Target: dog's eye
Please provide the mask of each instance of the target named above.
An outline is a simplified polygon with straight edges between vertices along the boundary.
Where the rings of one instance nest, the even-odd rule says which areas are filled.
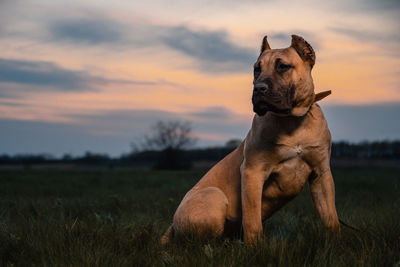
[[[261,72],[261,68],[260,65],[256,65],[258,66],[254,67],[254,75],[255,77],[259,76]]]
[[[293,68],[293,65],[287,64],[284,63],[279,60],[277,60],[275,66],[276,71],[279,73],[283,73],[292,68]]]

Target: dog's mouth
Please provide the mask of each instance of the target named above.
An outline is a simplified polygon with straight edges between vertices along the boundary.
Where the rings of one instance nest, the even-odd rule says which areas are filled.
[[[279,88],[275,90],[271,89],[263,90],[259,90],[261,89],[255,87],[253,90],[252,100],[253,106],[253,110],[257,115],[261,116],[265,115],[269,111],[277,114],[288,115],[290,114],[292,110],[295,105],[294,96],[294,86],[290,86],[288,89],[283,88]],[[268,88],[273,88],[273,86],[269,86]]]
[[[291,110],[291,108],[282,108],[276,107],[276,106],[265,101],[261,100],[262,101],[256,101],[258,102],[253,101],[253,110],[257,115],[262,116],[263,116],[269,111],[279,114],[286,115],[290,114]]]
[[[258,102],[257,104],[253,103],[253,110],[257,115],[262,116],[266,114],[268,110],[268,104],[265,102]]]

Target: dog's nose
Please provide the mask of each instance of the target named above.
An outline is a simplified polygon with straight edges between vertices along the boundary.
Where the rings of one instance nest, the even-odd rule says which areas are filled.
[[[267,91],[268,87],[268,85],[266,84],[257,84],[255,85],[254,86],[254,92],[257,93],[265,93]]]

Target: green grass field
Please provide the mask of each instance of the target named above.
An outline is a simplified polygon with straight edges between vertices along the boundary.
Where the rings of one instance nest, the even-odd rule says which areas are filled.
[[[342,227],[342,233],[339,238],[326,232],[317,217],[307,186],[301,194],[264,224],[264,240],[255,247],[247,247],[239,240],[213,240],[208,243],[201,243],[195,240],[176,240],[163,249],[158,243],[160,237],[170,223],[174,212],[184,194],[201,176],[203,172],[119,171],[0,171],[0,265],[9,266],[204,266],[400,266],[400,170],[334,170],[337,209],[341,220],[362,230],[358,232]]]

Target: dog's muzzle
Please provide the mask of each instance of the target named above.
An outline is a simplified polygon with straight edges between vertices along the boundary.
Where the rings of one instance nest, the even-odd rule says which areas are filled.
[[[253,106],[253,111],[260,116],[264,115],[269,111],[281,114],[289,114],[293,108],[292,101],[293,103],[291,90],[273,90],[272,86],[271,86],[266,83],[255,83],[253,90],[252,100]]]

